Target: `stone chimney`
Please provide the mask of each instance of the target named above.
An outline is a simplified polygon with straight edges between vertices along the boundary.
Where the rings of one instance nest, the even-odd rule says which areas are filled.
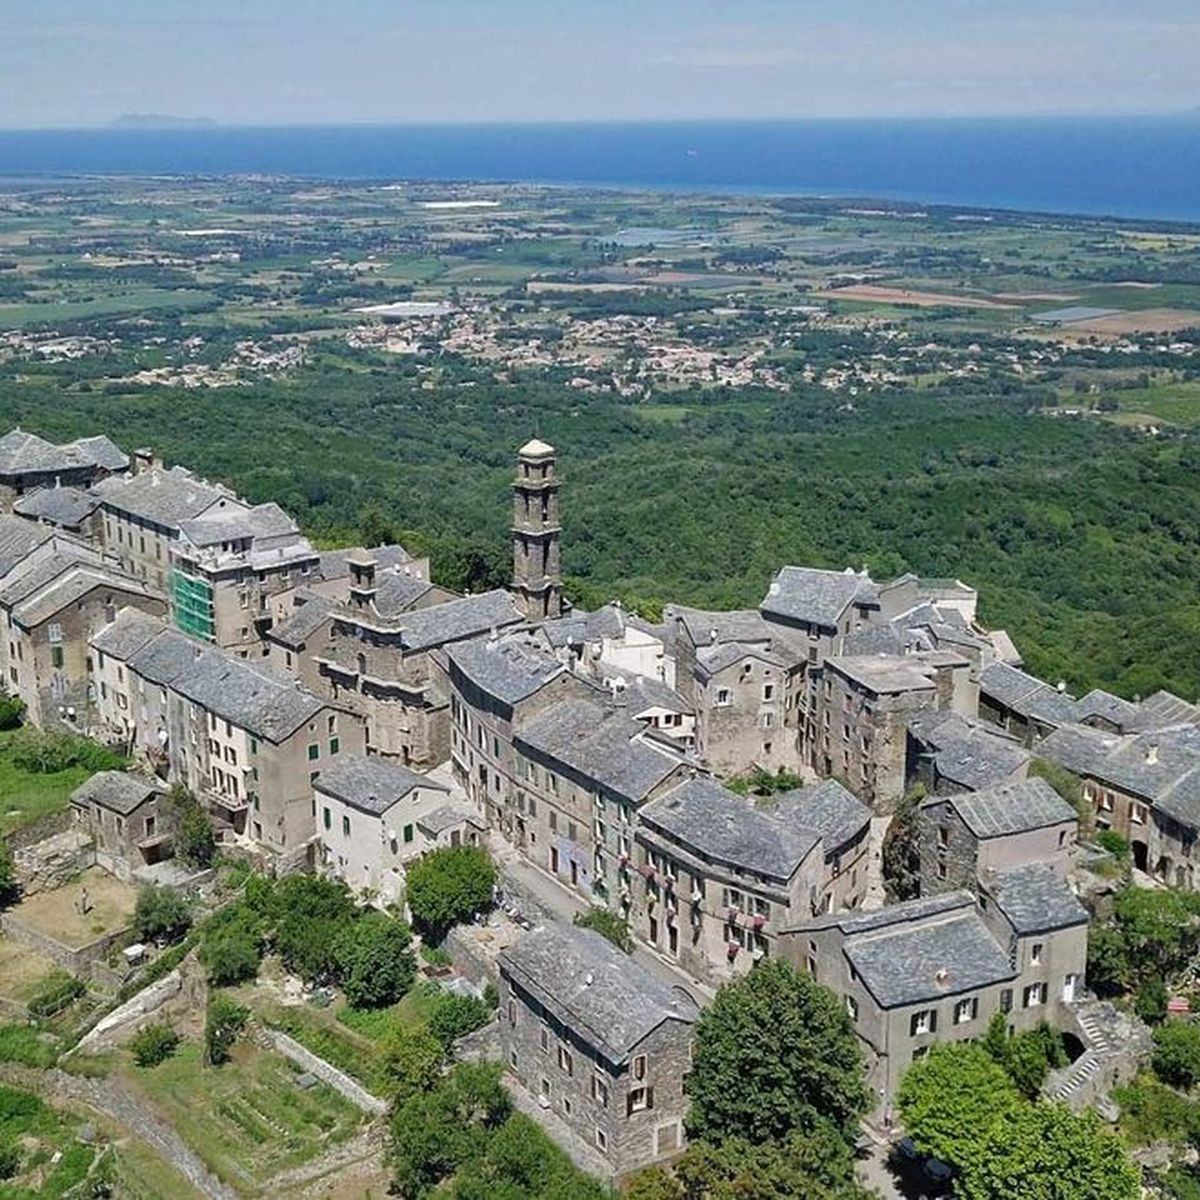
[[[133,474],[138,475],[145,473],[153,469],[162,467],[162,461],[150,447],[142,447],[134,450],[132,455],[133,461]]]

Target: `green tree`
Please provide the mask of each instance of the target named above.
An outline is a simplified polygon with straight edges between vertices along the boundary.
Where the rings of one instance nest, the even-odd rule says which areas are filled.
[[[1130,885],[1118,892],[1114,900],[1114,916],[1117,927],[1124,937],[1130,959],[1141,978],[1156,977],[1165,979],[1183,968],[1200,950],[1200,894],[1183,892],[1170,889],[1147,889]]]
[[[0,835],[0,909],[14,903],[19,895],[19,885],[17,880],[14,856],[6,838]]]
[[[1133,969],[1126,940],[1121,931],[1113,925],[1096,922],[1089,929],[1087,957],[1087,979],[1090,986],[1101,996],[1119,995],[1131,985]]]
[[[985,1036],[980,1043],[994,1061],[1003,1068],[1021,1094],[1030,1099],[1037,1097],[1050,1070],[1066,1066],[1069,1060],[1060,1034],[1044,1022],[1032,1029],[1013,1035],[1009,1035],[1005,1014],[998,1012],[991,1019]]]
[[[138,891],[132,925],[135,935],[143,941],[165,943],[177,941],[187,933],[192,921],[191,906],[183,895],[173,888],[152,884],[144,884]]]
[[[274,947],[287,969],[312,983],[325,983],[338,977],[337,952],[341,936],[358,915],[352,896],[344,883],[316,876],[291,875],[276,883],[270,894],[269,903],[273,928],[272,939]]]
[[[414,924],[426,939],[434,943],[440,942],[453,925],[466,922],[491,906],[496,876],[495,868],[485,850],[476,846],[443,847],[424,855],[408,868],[406,896]]]
[[[8,696],[0,696],[0,731],[7,731],[17,728],[21,723],[24,717],[26,708],[24,701],[18,697]]]
[[[634,946],[633,937],[628,921],[611,910],[592,905],[585,913],[577,913],[574,918],[574,924],[578,927],[589,929],[600,934],[625,953],[631,954]]]
[[[174,843],[176,857],[186,865],[200,869],[211,867],[216,855],[216,839],[212,821],[195,796],[181,783],[175,783],[168,791],[165,800],[175,826]]]
[[[227,1061],[233,1046],[249,1018],[249,1010],[220,992],[211,995],[207,1007],[204,1033],[205,1061],[214,1067]]]
[[[1165,1083],[1189,1092],[1200,1080],[1200,1024],[1192,1020],[1170,1020],[1154,1029],[1153,1037],[1154,1048],[1151,1062],[1154,1071]]]
[[[683,1186],[671,1170],[661,1166],[652,1166],[640,1170],[629,1179],[622,1193],[624,1200],[687,1200]]]
[[[484,999],[444,991],[437,999],[428,1015],[427,1022],[430,1032],[448,1052],[458,1039],[486,1024],[493,1017],[493,1011]]]
[[[334,948],[340,982],[351,1005],[360,1008],[375,1008],[387,1006],[400,999],[412,986],[416,973],[416,962],[411,946],[412,934],[407,924],[382,912],[372,911],[363,914],[343,929]]]
[[[712,1003],[700,1014],[688,1087],[691,1104],[687,1122],[691,1137],[719,1141],[738,1136],[754,1142],[783,1141],[794,1131],[810,1129],[828,1120],[850,1141],[869,1102],[857,1038],[844,1005],[827,989],[782,960],[768,960],[743,977],[721,987]]]
[[[898,1104],[905,1127],[919,1151],[963,1170],[981,1154],[992,1122],[1009,1120],[1023,1102],[1008,1075],[981,1044],[967,1042],[933,1045],[929,1054],[913,1063],[904,1074],[898,1094]]]
[[[1076,1117],[1063,1105],[1043,1102],[1022,1105],[1003,1120],[991,1120],[978,1152],[956,1182],[956,1194],[964,1200],[1138,1200],[1141,1194],[1140,1173],[1118,1136],[1106,1130],[1093,1111]]]
[[[423,1093],[433,1087],[438,1078],[445,1059],[445,1050],[442,1042],[426,1029],[413,1027],[407,1024],[397,1024],[381,1044],[382,1071],[388,1083],[388,1092],[397,1107],[413,1096]]]
[[[393,1109],[389,1125],[388,1161],[392,1169],[395,1190],[409,1200],[420,1200],[454,1174],[463,1163],[480,1159],[486,1151],[489,1134],[508,1118],[512,1105],[500,1081],[502,1069],[498,1063],[459,1063],[431,1089],[411,1096]]]
[[[256,977],[261,960],[263,945],[262,920],[244,902],[220,910],[203,925],[203,935],[198,953],[199,960],[205,966],[209,983],[214,986],[231,986]]]

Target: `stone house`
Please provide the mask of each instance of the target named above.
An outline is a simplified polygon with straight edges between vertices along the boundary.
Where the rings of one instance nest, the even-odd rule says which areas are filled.
[[[690,1000],[652,975],[596,933],[559,926],[538,927],[499,955],[500,987],[499,1039],[510,1084],[536,1098],[537,1110],[555,1116],[581,1145],[588,1148],[610,1167],[610,1177],[618,1179],[649,1164],[671,1160],[684,1148],[684,1118],[688,1107],[683,1084],[689,1070],[697,1010]]]
[[[1012,1031],[1030,1029],[1042,1021],[1061,1026],[1066,1020],[1065,1008],[1081,995],[1087,952],[1088,914],[1064,883],[1045,867],[1035,863],[995,880],[979,899],[967,891],[943,893],[865,913],[834,914],[788,929],[780,939],[784,953],[843,999],[863,1047],[870,1086],[877,1102],[876,1115],[888,1123],[902,1074],[935,1043],[982,1037],[994,1013],[1005,1013]]]
[[[482,835],[482,820],[462,802],[453,798],[449,787],[390,760],[377,757],[348,756],[322,771],[314,782],[319,866],[332,876],[345,881],[356,894],[369,897],[382,907],[402,900],[406,865],[426,852],[444,846],[478,843]]]
[[[890,813],[905,793],[908,771],[908,723],[921,712],[952,709],[967,704],[963,694],[969,688],[970,664],[967,659],[948,651],[923,651],[905,655],[830,656],[825,660],[821,681],[809,698],[815,706],[816,730],[811,745],[813,756],[810,765],[823,777],[836,777],[879,814]]]
[[[96,863],[125,882],[130,882],[139,868],[159,862],[173,855],[174,815],[166,811],[163,800],[166,790],[161,781],[120,771],[103,771],[95,774],[72,793],[71,802],[75,825],[92,837]]]
[[[142,581],[128,577],[97,552],[72,540],[56,537],[35,548],[0,580],[0,667],[8,692],[24,700],[28,721],[40,727],[62,726],[85,729],[92,682],[89,666],[89,639],[123,608],[130,607],[156,617],[167,614],[166,598]]]
[[[834,781],[778,796],[770,805],[758,806],[709,779],[699,777],[687,780],[646,805],[637,814],[635,862],[639,876],[629,917],[635,935],[692,975],[716,984],[745,972],[758,961],[776,953],[778,932],[791,924],[837,907],[858,905],[865,891],[870,812]]]
[[[1042,863],[1061,879],[1066,879],[1072,868],[1077,845],[1079,815],[1045,780],[1036,777],[976,792],[927,798],[920,806],[918,820],[921,855],[921,892],[927,894],[975,888],[977,879],[989,871],[1002,872],[1031,863]]]
[[[123,474],[130,466],[130,458],[105,436],[90,437],[59,445],[17,428],[0,438],[0,502],[9,508],[15,499],[35,490],[63,486],[86,488],[110,476]]]
[[[1024,745],[1030,746],[1060,726],[1077,721],[1077,702],[1061,687],[1055,688],[1021,670],[1002,662],[993,662],[980,673],[979,715],[1020,739]]]
[[[666,630],[625,611],[619,602],[615,601],[591,613],[577,611],[566,617],[544,622],[540,628],[551,648],[572,670],[603,682],[619,677],[641,677],[675,687],[675,660],[668,646],[669,637]]]
[[[980,719],[945,710],[926,710],[908,718],[907,787],[922,785],[929,794],[946,795],[986,789],[1025,778],[1033,755],[1017,738]]]
[[[303,852],[315,837],[312,780],[331,759],[365,752],[362,722],[354,714],[326,703],[290,681],[128,608],[92,639],[95,713],[99,726],[149,758],[166,780],[184,782],[235,836],[244,837],[270,853],[290,856]]]
[[[90,492],[79,488],[66,486],[52,486],[26,493],[13,502],[12,514],[56,532],[67,534],[99,546],[102,533],[101,519],[99,514],[100,500]]]

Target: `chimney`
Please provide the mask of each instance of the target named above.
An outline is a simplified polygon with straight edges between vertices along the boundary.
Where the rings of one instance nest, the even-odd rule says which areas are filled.
[[[1159,748],[1157,743],[1151,743],[1148,747],[1146,752],[1145,759],[1147,765],[1157,765]]]
[[[157,458],[152,448],[148,447],[141,447],[133,450],[133,474],[137,475],[142,474],[162,465],[161,459]]]

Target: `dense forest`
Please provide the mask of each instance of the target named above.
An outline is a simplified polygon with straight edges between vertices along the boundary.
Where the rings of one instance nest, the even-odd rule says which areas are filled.
[[[21,424],[50,437],[107,432],[126,446],[152,444],[169,459],[229,482],[254,500],[274,499],[291,510],[314,537],[327,544],[391,534],[433,554],[435,575],[453,587],[477,588],[506,580],[509,488],[515,447],[535,432],[558,445],[564,486],[564,560],[573,597],[589,606],[617,596],[649,613],[668,600],[714,606],[755,605],[775,570],[785,562],[962,577],[980,589],[982,619],[1012,632],[1034,672],[1077,689],[1103,685],[1130,696],[1166,686],[1194,699],[1200,678],[1200,442],[1186,432],[1153,439],[1110,424],[1031,412],[1029,397],[917,392],[846,398],[816,390],[671,393],[637,406],[609,394],[575,394],[550,370],[496,383],[488,372],[447,356],[431,372],[393,363],[365,368],[321,357],[287,380],[212,391],[67,387],[52,371],[0,378],[0,424]]]

